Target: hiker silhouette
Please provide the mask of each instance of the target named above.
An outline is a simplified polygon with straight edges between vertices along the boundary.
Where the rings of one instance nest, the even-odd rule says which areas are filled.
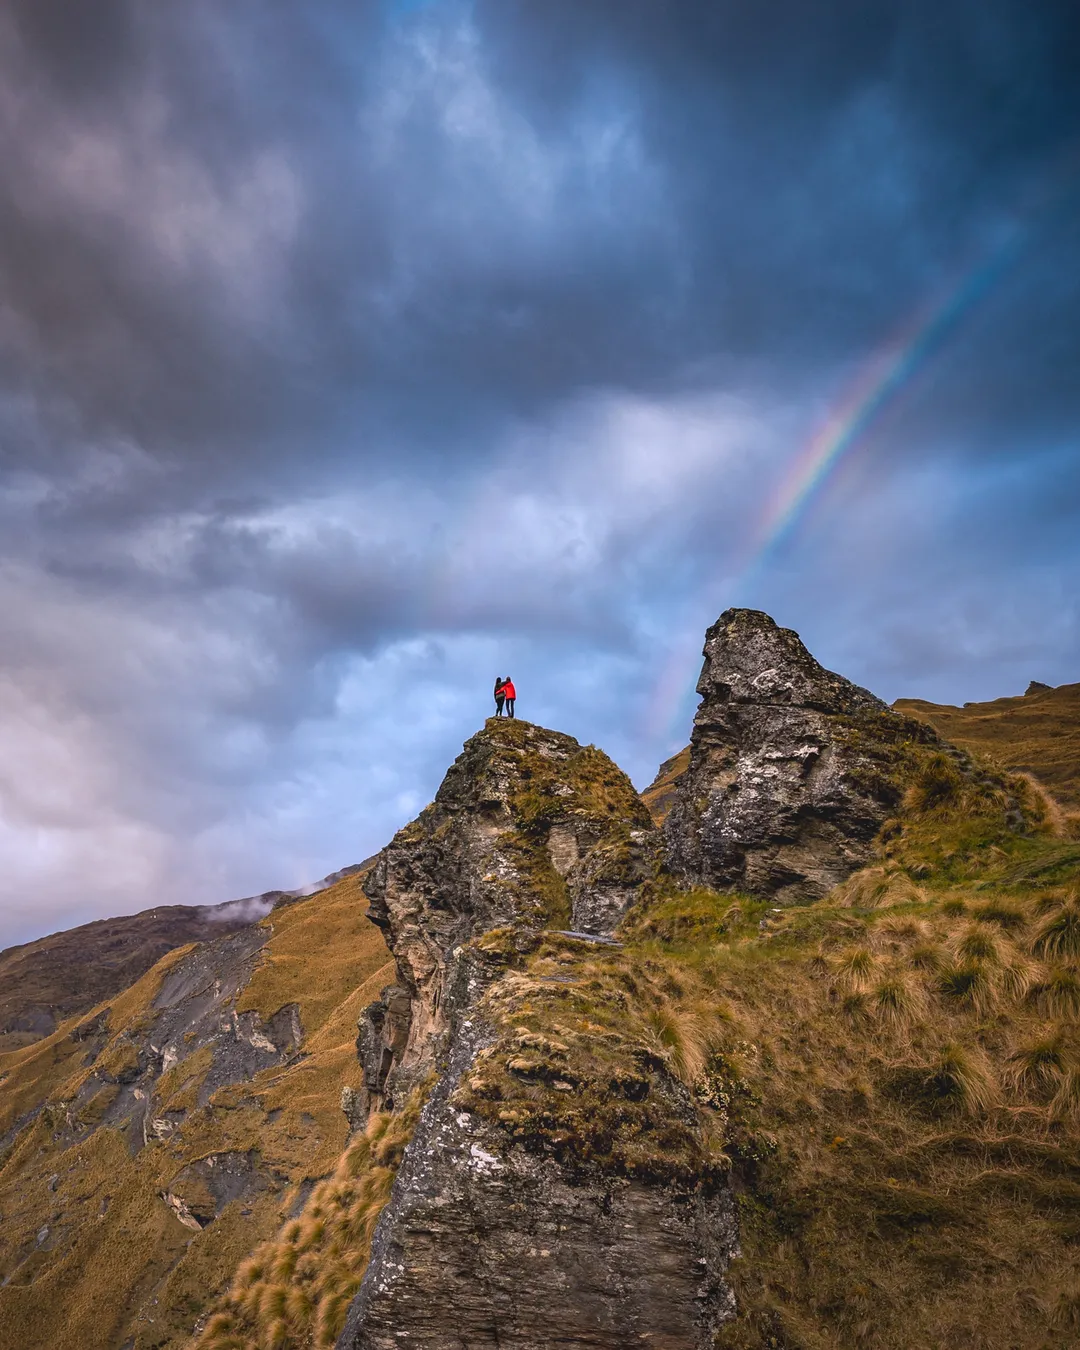
[[[503,687],[505,683],[503,677],[496,677],[494,685],[494,696],[496,707],[496,717],[502,717],[505,699]]]
[[[515,710],[516,690],[511,678],[507,675],[501,687],[501,691],[505,700],[506,715],[513,719],[515,715]]]

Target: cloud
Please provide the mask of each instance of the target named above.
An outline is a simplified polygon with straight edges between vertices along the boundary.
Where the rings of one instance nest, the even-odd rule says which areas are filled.
[[[1075,602],[1078,388],[1073,371],[1080,282],[1071,245],[1080,204],[1077,16],[1073,5],[855,3],[604,3],[270,4],[252,12],[106,0],[90,20],[51,0],[25,0],[0,17],[0,723],[0,825],[7,855],[0,943],[94,916],[169,901],[204,904],[299,885],[372,852],[431,796],[446,765],[484,714],[493,673],[512,669],[527,714],[605,745],[642,783],[686,734],[702,629],[732,600],[772,609],[833,666],[880,690],[963,700],[1075,675],[1080,646]],[[1015,235],[1015,259],[814,498],[787,543],[754,569],[751,545],[768,502],[824,414],[887,336]]]

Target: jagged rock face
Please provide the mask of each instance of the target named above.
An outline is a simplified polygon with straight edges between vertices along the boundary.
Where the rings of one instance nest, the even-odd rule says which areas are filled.
[[[475,936],[501,927],[576,929],[595,934],[609,933],[626,911],[647,868],[653,834],[649,814],[627,778],[601,751],[579,745],[573,738],[519,721],[502,723],[493,719],[485,730],[472,738],[446,775],[433,803],[380,854],[365,884],[371,920],[384,929],[400,975],[361,1016],[358,1043],[369,1107],[397,1101],[430,1068],[449,1027],[448,993],[457,975],[455,953]]]
[[[820,897],[869,860],[875,835],[898,803],[902,791],[895,771],[905,744],[933,742],[936,738],[925,726],[894,712],[872,694],[820,666],[793,631],[781,628],[758,610],[728,609],[706,635],[703,670],[697,687],[703,698],[694,721],[688,768],[679,781],[675,801],[663,826],[668,868],[685,881],[772,897],[783,903],[803,903]]]
[[[594,975],[565,965],[611,930],[648,875],[653,840],[646,809],[623,775],[601,754],[563,736],[519,723],[493,724],[468,743],[427,812],[393,841],[374,867],[367,889],[373,918],[384,927],[400,976],[363,1018],[359,1043],[371,1105],[397,1101],[426,1075],[435,1080],[375,1237],[370,1264],[339,1343],[340,1350],[377,1350],[406,1343],[438,1349],[489,1346],[536,1350],[556,1344],[617,1348],[645,1343],[670,1350],[705,1350],[734,1305],[723,1275],[736,1246],[732,1199],[724,1177],[702,1154],[697,1106],[655,1054],[594,1061],[592,1051],[614,1033],[577,1016],[580,1030],[557,1044],[515,1029],[520,1014],[569,1017],[570,1000],[590,998]],[[592,1094],[610,1103],[611,1117],[597,1133],[623,1128],[640,1166],[630,1165],[609,1137],[586,1159],[583,1146],[568,1151],[557,1114]],[[526,1143],[517,1133],[522,1117],[492,1084],[504,1073],[512,1074],[539,1127]],[[548,1073],[543,1048],[562,1058],[560,1072]],[[529,975],[530,955],[555,963]]]
[[[339,1350],[384,1350],[410,1343],[432,1350],[459,1350],[459,1346],[538,1350],[560,1345],[616,1350],[638,1344],[684,1350],[711,1347],[716,1328],[734,1313],[734,1300],[721,1275],[737,1245],[732,1194],[727,1188],[666,1187],[576,1169],[507,1145],[505,1137],[472,1114],[455,1109],[453,1092],[483,1037],[466,1036],[423,1116],[400,1173],[391,1206],[377,1234],[369,1271],[339,1342]]]

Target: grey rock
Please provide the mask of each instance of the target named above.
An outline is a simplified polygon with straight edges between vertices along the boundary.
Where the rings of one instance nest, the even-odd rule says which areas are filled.
[[[737,1245],[732,1196],[728,1189],[680,1191],[614,1176],[580,1176],[554,1161],[504,1147],[496,1134],[465,1113],[456,1114],[440,1101],[428,1112],[409,1152],[393,1202],[392,1221],[381,1225],[369,1270],[339,1343],[340,1350],[389,1350],[404,1343],[440,1350],[491,1346],[511,1350],[545,1350],[554,1345],[623,1348],[639,1344],[690,1350],[711,1346],[718,1326],[734,1314],[734,1300],[721,1275]]]
[[[219,1216],[227,1204],[239,1200],[248,1200],[268,1190],[280,1191],[285,1185],[285,1178],[265,1167],[255,1150],[213,1153],[187,1165],[179,1171],[169,1184],[168,1191],[163,1197],[180,1219],[190,1227],[185,1215],[194,1220],[199,1229],[205,1228]]]
[[[371,1110],[394,1104],[432,1067],[446,1042],[450,1024],[449,991],[457,979],[456,953],[475,936],[505,927],[525,932],[557,926],[608,934],[632,902],[647,871],[653,838],[648,812],[621,771],[603,755],[568,736],[518,721],[508,730],[496,723],[472,738],[448,772],[432,804],[379,854],[365,884],[370,919],[382,929],[397,963],[398,979],[361,1016],[357,1045]],[[626,814],[592,811],[582,791],[560,791],[560,774],[587,757],[620,788]],[[539,821],[521,817],[523,797],[548,775],[554,787]],[[475,967],[470,978],[483,979]]]
[[[482,1002],[549,933],[606,947],[612,925],[640,891],[653,840],[643,805],[631,789],[619,796],[620,808],[591,812],[585,796],[552,792],[538,829],[536,798],[528,796],[546,764],[571,766],[582,750],[570,737],[522,728],[488,730],[469,742],[428,810],[383,851],[367,881],[371,915],[383,928],[398,964],[398,980],[364,1016],[358,1043],[369,1104],[400,1105],[406,1090],[426,1075],[437,1075],[376,1231],[371,1259],[339,1342],[339,1350],[382,1350],[407,1344],[442,1350],[489,1346],[528,1350],[564,1344],[602,1348],[646,1344],[677,1350],[704,1350],[735,1307],[724,1273],[737,1248],[732,1197],[724,1175],[695,1182],[650,1181],[518,1145],[499,1125],[462,1108],[457,1092],[496,1038]],[[659,1068],[662,1108],[696,1124],[695,1107],[685,1089]]]
[[[899,752],[906,743],[936,744],[933,729],[890,709],[870,692],[821,667],[794,633],[757,610],[728,609],[707,632],[702,673],[697,688],[702,697],[692,732],[689,766],[678,782],[674,802],[663,826],[666,866],[685,882],[773,897],[785,905],[818,899],[870,859],[875,836],[902,796],[895,771]]]

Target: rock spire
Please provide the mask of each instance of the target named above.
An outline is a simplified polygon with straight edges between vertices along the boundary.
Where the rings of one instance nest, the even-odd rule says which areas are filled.
[[[686,882],[772,897],[785,904],[816,900],[870,859],[873,838],[902,795],[894,773],[898,749],[906,742],[928,742],[937,739],[927,727],[891,710],[870,692],[821,667],[792,630],[779,627],[767,614],[750,609],[730,609],[707,631],[698,691],[703,697],[694,722],[689,761],[663,828],[668,867]]]

